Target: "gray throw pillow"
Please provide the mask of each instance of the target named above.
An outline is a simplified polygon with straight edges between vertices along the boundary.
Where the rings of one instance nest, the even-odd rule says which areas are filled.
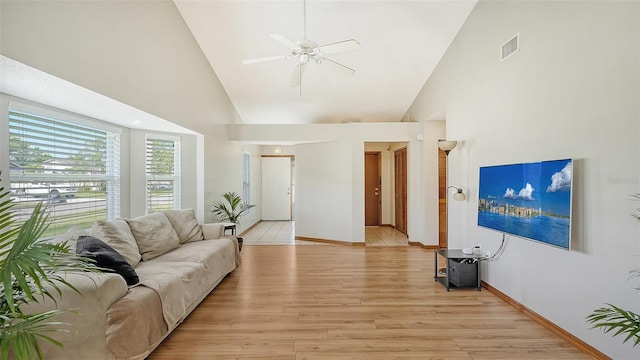
[[[110,270],[122,276],[129,286],[139,283],[139,278],[134,269],[123,256],[107,244],[97,238],[90,236],[80,236],[77,241],[76,246],[76,253],[94,260],[99,267]]]

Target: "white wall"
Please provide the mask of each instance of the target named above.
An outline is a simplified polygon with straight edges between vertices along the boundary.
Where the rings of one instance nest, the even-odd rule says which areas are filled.
[[[169,1],[88,1],[84,2],[16,1],[1,1],[0,6],[0,53],[10,58],[202,134],[195,137],[196,143],[187,145],[197,151],[191,155],[196,161],[196,172],[190,175],[197,179],[196,186],[188,189],[193,194],[183,193],[191,204],[195,200],[199,217],[213,222],[208,208],[224,191],[242,189],[241,158],[242,146],[229,142],[225,128],[220,125],[238,122],[239,117],[227,95],[173,3]],[[249,225],[256,219],[246,218],[242,223]],[[258,192],[254,199],[260,199],[259,190],[251,190]],[[259,211],[252,211],[252,215],[259,216]],[[257,154],[257,149],[251,149],[252,153]]]
[[[292,145],[285,145],[287,146],[279,145],[261,145],[261,155],[272,156],[295,156],[295,147]]]
[[[295,209],[296,229],[296,236],[342,241],[364,241],[364,238],[357,240],[353,240],[352,236],[353,220],[351,210],[352,179],[351,164],[351,141],[337,141],[328,143],[301,144],[296,146],[296,165],[294,169],[296,181],[296,205]]]
[[[2,1],[0,47],[3,55],[163,118],[202,133],[209,124],[236,122],[238,116],[226,93],[172,1]]]
[[[446,113],[447,138],[461,142],[449,155],[449,181],[468,190],[468,201],[449,203],[449,247],[464,247],[479,243],[487,250],[496,251],[502,234],[476,227],[478,172],[479,166],[567,158],[577,159],[574,174],[573,250],[567,251],[515,237],[509,237],[504,254],[497,260],[483,264],[483,280],[613,358],[636,358],[638,353],[631,345],[598,330],[591,330],[584,317],[607,301],[639,313],[640,305],[636,281],[628,281],[630,270],[640,267],[640,224],[628,215],[639,205],[629,200],[629,194],[640,192],[640,25],[640,6],[638,2],[521,2],[480,0],[409,111],[412,119],[430,119]],[[499,62],[499,46],[517,33],[521,34],[521,51],[505,62]]]
[[[368,123],[289,125],[227,125],[229,139],[234,142],[262,143],[298,143],[293,151],[282,147],[288,153],[295,153],[296,163],[294,174],[296,185],[296,232],[297,236],[352,242],[364,242],[364,157],[365,143],[381,142],[394,144],[400,141],[408,147],[408,226],[409,240],[427,245],[438,245],[438,154],[437,141],[444,137],[444,121],[430,121],[426,123]],[[263,152],[273,152],[273,146],[263,146]],[[327,180],[327,185],[323,186],[317,181],[318,177]],[[351,224],[348,231],[342,228],[347,222]],[[340,231],[333,231],[334,224],[341,227]],[[393,211],[388,215],[393,222]],[[334,196],[340,192],[344,197]],[[343,194],[342,189],[351,189]]]
[[[423,226],[424,239],[416,239],[412,241],[420,242],[425,245],[437,246],[439,243],[439,185],[438,162],[439,151],[437,143],[441,139],[445,138],[445,121],[429,121],[424,123],[423,157],[419,160],[424,164],[422,171],[422,180],[417,185],[423,192],[417,201],[424,205],[424,217],[418,220],[418,224]],[[417,117],[416,120],[424,121],[424,118]]]
[[[299,125],[290,126],[238,125],[228,126],[230,139],[237,142],[309,142],[296,145],[295,150],[296,165],[294,171],[296,182],[296,204],[295,215],[297,236],[350,242],[364,242],[364,158],[365,142],[407,142],[408,146],[409,235],[411,240],[423,242],[431,238],[437,240],[437,226],[431,230],[435,235],[426,236],[424,228],[425,214],[425,205],[422,200],[426,196],[423,188],[425,167],[433,167],[433,175],[437,181],[437,156],[435,163],[425,163],[423,154],[424,148],[422,143],[426,137],[421,123],[355,123],[350,124]],[[428,138],[435,142],[440,134],[429,134]],[[432,201],[437,208],[437,189],[435,189]],[[430,147],[430,151],[437,153],[437,147]]]
[[[204,195],[205,203],[205,222],[214,222],[219,221],[209,212],[213,203],[222,199],[222,193],[234,191],[242,195],[242,155],[245,151],[250,154],[251,172],[251,203],[257,205],[247,216],[243,217],[237,233],[241,233],[252,225],[261,220],[261,150],[259,145],[243,145],[230,142],[227,133],[226,125],[214,125],[205,137],[204,151],[205,163],[205,191]]]

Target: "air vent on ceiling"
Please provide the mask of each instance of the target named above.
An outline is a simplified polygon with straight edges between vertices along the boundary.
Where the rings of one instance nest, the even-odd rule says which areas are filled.
[[[501,62],[504,61],[515,54],[519,51],[519,34],[515,34],[510,40],[501,45]]]

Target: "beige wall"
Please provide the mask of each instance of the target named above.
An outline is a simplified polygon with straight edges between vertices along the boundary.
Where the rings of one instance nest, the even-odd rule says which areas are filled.
[[[477,191],[479,166],[569,158],[575,158],[572,251],[567,251],[508,235],[506,250],[499,259],[482,264],[484,281],[610,356],[618,359],[638,357],[636,348],[586,325],[585,316],[604,303],[610,302],[638,312],[638,281],[628,281],[630,270],[640,267],[640,224],[628,215],[639,205],[629,200],[629,194],[640,192],[640,8],[639,2],[591,1],[554,2],[550,1],[480,1],[409,110],[412,119],[446,119],[446,138],[461,141],[449,156],[449,182],[467,189],[468,201],[449,203],[449,245],[454,248],[471,246],[480,243],[485,250],[497,251],[503,234],[477,227]],[[516,33],[520,33],[521,51],[504,62],[499,62],[499,47]]]

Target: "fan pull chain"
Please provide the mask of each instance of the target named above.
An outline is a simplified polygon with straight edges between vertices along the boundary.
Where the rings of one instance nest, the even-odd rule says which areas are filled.
[[[303,10],[304,28],[304,40],[307,40],[307,31],[306,24],[307,26],[306,13],[306,0],[304,0],[303,5]]]

